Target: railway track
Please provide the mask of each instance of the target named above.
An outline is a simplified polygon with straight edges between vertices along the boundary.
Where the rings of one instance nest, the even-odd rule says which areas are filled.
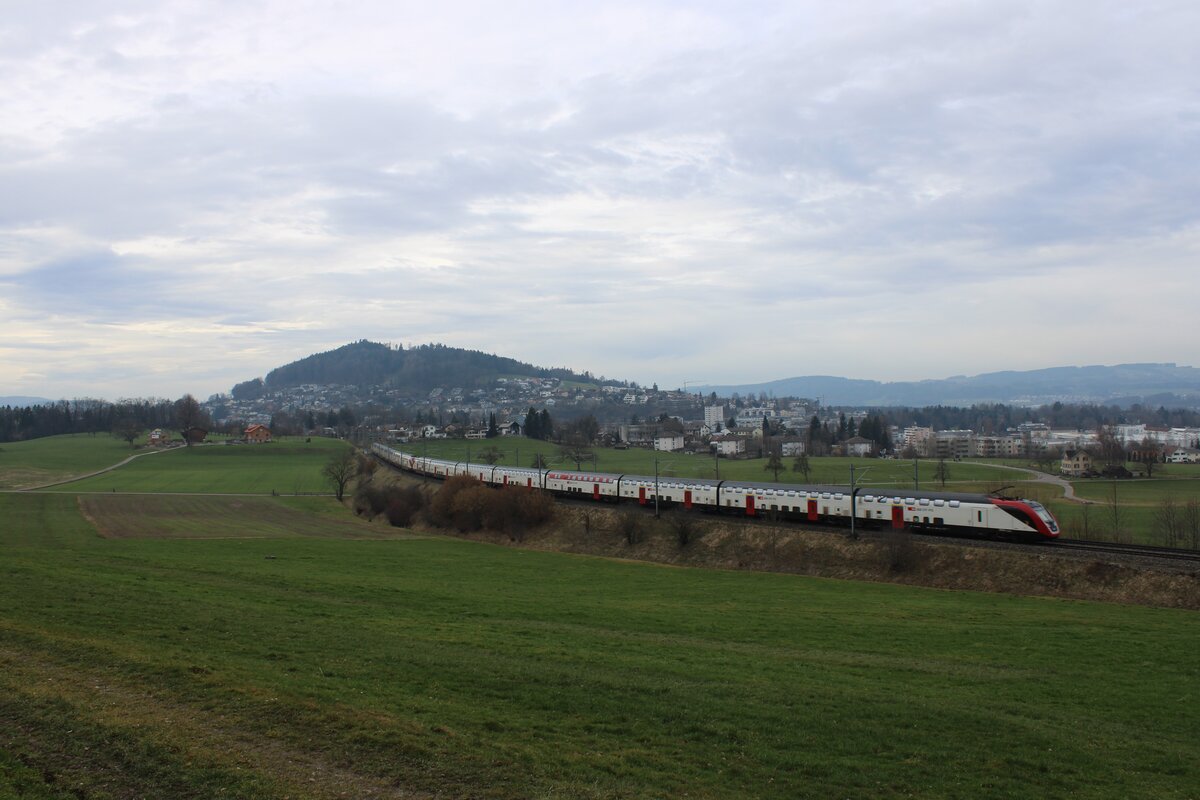
[[[1085,540],[1059,539],[1049,546],[1053,549],[1060,549],[1106,553],[1117,555],[1157,558],[1200,563],[1200,551],[1156,546],[1114,543]]]

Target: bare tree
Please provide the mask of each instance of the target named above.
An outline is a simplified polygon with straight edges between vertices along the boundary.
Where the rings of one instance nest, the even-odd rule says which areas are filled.
[[[545,469],[547,466],[547,461],[543,454],[538,453],[533,456],[530,466],[535,469]]]
[[[1182,537],[1182,516],[1179,508],[1176,504],[1172,495],[1168,494],[1163,500],[1156,512],[1154,518],[1154,529],[1166,546],[1176,547]]]
[[[1194,549],[1200,549],[1200,500],[1193,497],[1188,500],[1181,513],[1182,521],[1181,529],[1183,533],[1190,541],[1190,547]]]
[[[559,449],[559,455],[562,460],[574,462],[577,470],[580,470],[583,462],[592,460],[594,455],[590,448],[585,445],[574,442],[562,445]]]
[[[115,423],[112,431],[114,436],[125,441],[133,447],[136,440],[142,433],[142,427],[137,421],[130,418],[124,418]]]
[[[802,453],[795,457],[792,468],[793,472],[798,472],[802,474],[806,483],[808,482],[811,472],[811,466],[808,457],[806,453]]]
[[[1097,429],[1096,442],[1097,457],[1107,466],[1120,466],[1126,461],[1126,453],[1124,445],[1111,426],[1102,426]]]
[[[1089,502],[1084,502],[1080,508],[1082,535],[1084,539],[1090,538],[1090,520],[1092,504]]]
[[[944,489],[947,481],[950,476],[950,470],[945,458],[939,458],[934,474],[934,479],[939,481],[942,488]]]
[[[1112,532],[1113,540],[1117,542],[1121,542],[1125,541],[1125,519],[1124,510],[1118,501],[1117,481],[1115,479],[1111,484],[1108,511],[1112,527]]]
[[[769,452],[764,466],[764,470],[773,472],[774,480],[778,481],[779,472],[784,468],[782,460],[778,452],[773,449]]]
[[[1157,441],[1150,437],[1145,437],[1138,449],[1142,468],[1146,478],[1151,478],[1154,470],[1158,464],[1158,459],[1162,451],[1162,447]]]
[[[490,446],[481,450],[478,454],[478,459],[490,465],[494,465],[504,458],[505,453],[495,446]]]
[[[195,429],[208,429],[212,422],[192,394],[186,394],[174,403],[174,409],[175,418],[186,445],[191,446],[193,442],[189,432]]]
[[[354,449],[346,448],[341,452],[331,457],[322,469],[322,474],[334,489],[336,498],[340,503],[343,499],[346,488],[355,475],[356,465],[356,459]]]

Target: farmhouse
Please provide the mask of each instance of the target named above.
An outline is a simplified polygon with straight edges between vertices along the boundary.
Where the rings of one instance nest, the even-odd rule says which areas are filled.
[[[271,441],[271,432],[265,425],[255,423],[244,430],[244,436],[245,440],[250,443],[267,443]]]
[[[1068,450],[1063,453],[1060,469],[1061,474],[1069,476],[1082,476],[1091,473],[1093,468],[1092,461],[1090,454],[1083,450]]]

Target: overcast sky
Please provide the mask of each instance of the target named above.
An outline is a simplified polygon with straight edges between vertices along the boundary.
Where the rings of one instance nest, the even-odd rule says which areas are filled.
[[[815,373],[892,381],[1075,364],[1169,361],[1200,367],[1200,3],[1182,2],[524,2],[408,2],[0,0],[0,395],[204,397],[306,355],[364,338],[395,343],[439,342],[661,386],[751,382]]]

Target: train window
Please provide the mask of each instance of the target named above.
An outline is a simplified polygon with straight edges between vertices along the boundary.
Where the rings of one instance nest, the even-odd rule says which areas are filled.
[[[916,503],[916,499],[914,498],[906,498],[905,500],[905,504],[908,505],[915,505]]]
[[[835,493],[833,497],[835,498],[833,499],[843,499],[843,494],[841,493]]]
[[[949,503],[950,507],[955,508],[957,508],[961,506],[960,501],[954,500],[950,500]]]
[[[922,498],[921,500],[920,498],[920,505],[922,506],[926,506],[930,505],[930,500],[926,498]]]
[[[938,507],[944,506],[945,505],[945,501],[941,499],[938,499],[934,500],[934,505]]]
[[[978,511],[977,512],[977,517],[978,521],[982,522],[982,511],[980,510]]]
[[[830,499],[831,496],[830,493],[825,492],[827,493],[821,493],[821,495],[820,495],[822,499]]]
[[[934,520],[934,524],[938,526],[940,526],[944,524],[944,519],[940,517],[935,517]]]

